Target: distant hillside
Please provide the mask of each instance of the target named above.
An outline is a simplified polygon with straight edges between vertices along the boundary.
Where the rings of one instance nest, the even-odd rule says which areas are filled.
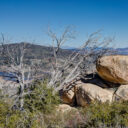
[[[29,43],[21,42],[22,43],[7,44],[9,49],[14,48],[15,48],[19,45],[23,45],[21,44],[25,43],[26,49],[27,49],[27,53],[25,55],[26,58],[31,59],[35,59],[33,58],[39,59],[43,59],[47,57],[53,57],[53,49],[54,48],[45,46],[34,44]],[[65,57],[69,55],[72,51],[70,50],[64,49],[60,49],[59,53],[59,57]]]
[[[53,57],[53,47],[44,46],[40,45],[34,44],[23,42],[19,43],[7,44],[10,49],[15,47],[15,49],[18,45],[22,45],[23,43],[27,44],[24,46],[26,46],[27,52],[25,55],[26,58],[31,59],[35,59],[33,58],[40,59],[44,59],[44,58],[46,59],[48,57]],[[67,48],[60,49],[59,53],[59,57],[63,58],[64,56],[64,58],[68,56],[68,55],[72,53],[72,51],[79,51],[79,49],[71,47],[70,48],[66,47]],[[128,55],[128,48],[118,48],[114,50],[118,51],[117,52],[117,54],[124,54]],[[89,48],[86,48],[87,51]],[[100,47],[99,49],[101,49]]]

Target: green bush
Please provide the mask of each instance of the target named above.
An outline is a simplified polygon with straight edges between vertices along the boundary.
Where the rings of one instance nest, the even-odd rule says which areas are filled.
[[[54,112],[56,105],[58,105],[60,101],[58,94],[54,93],[52,88],[48,88],[47,86],[47,82],[46,81],[44,82],[36,82],[32,85],[30,89],[29,88],[30,93],[25,96],[24,99],[24,109],[23,111],[17,110],[12,109],[12,105],[5,101],[9,100],[9,98],[2,98],[0,100],[0,128],[46,128],[45,125],[45,121],[43,121],[45,116],[46,115],[50,114],[49,115],[53,112]],[[27,89],[26,92],[28,91]],[[2,95],[0,96],[2,97]]]
[[[82,115],[85,117],[86,121],[85,119],[86,123],[85,126],[89,128],[92,127],[98,128],[101,127],[120,127],[125,128],[123,127],[128,127],[128,102],[122,102],[118,103],[116,102],[111,104],[109,103],[102,103],[96,102],[98,103],[93,103],[86,107],[87,108],[83,108],[81,109],[82,111]]]
[[[39,82],[39,81],[37,82],[32,86],[30,90],[31,92],[31,93],[25,96],[25,101],[24,105],[25,109],[29,109],[30,111],[31,112],[40,111],[44,113],[48,113],[53,111],[56,108],[54,107],[60,103],[60,99],[58,94],[53,92],[53,89],[52,88],[48,88],[47,85],[47,81],[43,82]]]
[[[25,111],[27,110],[20,112],[22,111],[16,110],[12,110],[10,104],[9,104],[3,100],[1,98],[0,103],[0,128],[38,128],[39,124],[38,123],[38,118],[36,118],[36,114],[34,113],[30,113],[29,111]]]

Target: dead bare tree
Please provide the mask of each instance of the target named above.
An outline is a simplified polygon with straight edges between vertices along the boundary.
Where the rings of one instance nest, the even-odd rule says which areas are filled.
[[[12,46],[12,48],[5,39],[4,35],[2,33],[1,36],[1,42],[0,51],[1,55],[3,62],[2,60],[3,65],[0,66],[1,73],[2,72],[9,74],[8,77],[14,78],[13,79],[14,81],[18,83],[19,87],[18,95],[17,93],[14,101],[15,101],[14,105],[16,105],[21,109],[23,108],[24,104],[24,98],[23,98],[25,94],[26,94],[25,89],[32,81],[36,79],[36,71],[37,71],[35,66],[31,61],[31,64],[26,64],[25,59],[25,55],[27,51],[26,47],[26,43],[18,44],[16,46]],[[27,93],[29,93],[28,91]]]
[[[67,26],[64,31],[60,37],[57,37],[57,36],[50,28],[49,26],[48,30],[48,36],[51,37],[52,41],[53,52],[54,58],[54,62],[53,60],[51,64],[52,68],[51,81],[50,80],[49,86],[54,85],[52,84],[56,84],[55,83],[59,76],[58,77],[60,70],[60,64],[58,62],[58,54],[60,50],[60,49],[65,42],[71,39],[74,39],[75,38],[73,28],[72,30],[72,26]]]
[[[86,76],[87,73],[92,63],[95,63],[97,59],[98,58],[110,52],[110,49],[108,48],[109,44],[113,41],[113,38],[102,38],[100,31],[95,32],[91,34],[82,46],[74,51],[72,53],[68,58],[64,60],[64,64],[60,66],[60,64],[58,67],[57,60],[58,59],[57,57],[58,51],[61,47],[65,40],[67,41],[67,36],[64,36],[71,30],[67,29],[62,33],[62,37],[58,38],[57,35],[50,30],[49,29],[49,34],[53,42],[57,44],[55,45],[58,47],[53,47],[55,62],[56,62],[54,66],[51,79],[48,85],[54,87],[56,91],[61,90],[66,91],[73,87],[75,82],[85,76]],[[68,35],[69,38],[68,39],[72,37],[73,36]]]

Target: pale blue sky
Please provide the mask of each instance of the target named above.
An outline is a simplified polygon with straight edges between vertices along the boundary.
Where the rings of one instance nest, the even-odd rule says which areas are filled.
[[[0,32],[2,32],[7,36],[14,42],[27,41],[34,41],[35,39],[35,42],[44,45],[51,43],[46,35],[47,26],[49,25],[54,29],[56,29],[58,33],[67,25],[74,25],[77,32],[76,35],[76,40],[69,42],[68,43],[64,45],[74,46],[76,47],[84,42],[88,34],[92,32],[96,31],[99,29],[103,29],[103,35],[106,36],[115,36],[114,46],[117,47],[128,47],[128,0],[0,0]]]

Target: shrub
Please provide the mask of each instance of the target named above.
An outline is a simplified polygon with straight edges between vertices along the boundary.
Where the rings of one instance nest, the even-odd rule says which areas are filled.
[[[53,92],[53,89],[52,88],[48,88],[47,85],[47,81],[43,82],[39,82],[39,81],[37,82],[32,86],[30,92],[31,90],[31,93],[25,96],[25,103],[24,105],[25,109],[29,109],[30,111],[31,112],[40,111],[44,113],[48,113],[53,111],[56,108],[54,107],[60,103],[60,99],[58,94]]]
[[[123,102],[119,103],[118,101],[118,103],[116,102],[111,104],[107,103],[102,103],[96,102],[98,103],[93,103],[85,108],[82,108],[81,111],[83,113],[80,113],[84,116],[86,124],[84,124],[85,126],[89,128],[92,127],[98,127],[96,128],[103,127],[123,127],[123,128],[128,126],[128,102]]]
[[[35,128],[39,127],[36,125],[38,124],[37,119],[34,114],[29,112],[30,111],[24,111],[22,112],[18,110],[12,110],[10,104],[9,104],[3,100],[1,98],[0,103],[0,128]]]
[[[54,93],[52,88],[47,88],[47,83],[46,81],[44,82],[36,82],[32,85],[30,89],[30,93],[25,96],[24,99],[24,109],[23,111],[15,110],[10,107],[12,107],[10,103],[9,105],[9,102],[4,102],[8,100],[5,100],[5,98],[2,98],[0,100],[0,128],[46,128],[45,125],[47,126],[45,123],[44,119],[45,115],[49,115],[53,112],[55,112],[52,110],[55,110],[55,106],[59,104],[60,100],[58,94]],[[28,91],[27,89],[26,91]],[[0,96],[2,97],[2,95]],[[8,99],[7,97],[6,99]],[[46,121],[46,118],[45,119]]]

